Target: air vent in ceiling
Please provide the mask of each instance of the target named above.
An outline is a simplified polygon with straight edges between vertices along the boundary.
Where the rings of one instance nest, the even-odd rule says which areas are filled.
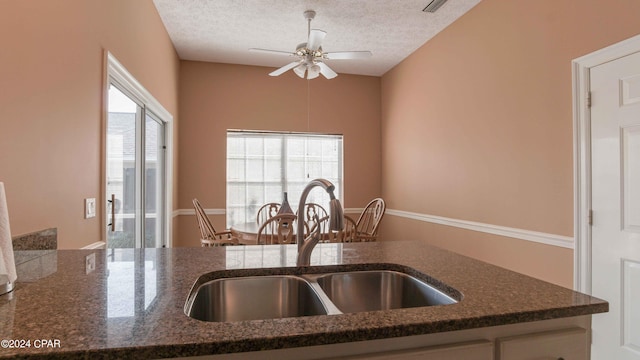
[[[423,10],[424,12],[428,12],[433,13],[437,11],[447,0],[432,0]]]

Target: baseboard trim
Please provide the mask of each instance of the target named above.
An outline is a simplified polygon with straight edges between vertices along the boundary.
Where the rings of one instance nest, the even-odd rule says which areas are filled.
[[[98,241],[91,244],[85,246],[80,249],[106,249],[106,243],[102,241]]]
[[[449,218],[432,215],[411,212],[392,209],[387,209],[385,214],[414,220],[448,226],[497,235],[560,247],[574,249],[574,238],[570,237],[533,231],[469,221]]]

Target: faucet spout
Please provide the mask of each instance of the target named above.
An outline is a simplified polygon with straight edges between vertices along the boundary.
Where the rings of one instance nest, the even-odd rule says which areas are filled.
[[[320,239],[320,228],[316,226],[316,229],[302,242],[302,246],[299,246],[298,256],[296,261],[297,266],[310,266],[310,260],[311,254],[313,250],[318,243]]]
[[[329,227],[331,231],[336,231],[341,230],[344,226],[344,212],[339,200],[334,195],[335,186],[329,181],[325,179],[314,179],[306,185],[301,195],[297,213],[302,214],[308,195],[312,189],[319,186],[323,188],[330,196],[329,221]],[[313,249],[320,239],[319,228],[305,239],[304,236],[304,222],[299,218],[297,223],[296,236],[296,240],[298,247],[298,251],[297,266],[310,266],[310,256]]]

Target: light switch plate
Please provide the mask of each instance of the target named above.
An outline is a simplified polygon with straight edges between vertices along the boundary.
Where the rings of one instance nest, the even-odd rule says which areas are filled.
[[[94,198],[86,198],[85,201],[85,219],[87,219],[92,218],[96,216],[96,199]]]

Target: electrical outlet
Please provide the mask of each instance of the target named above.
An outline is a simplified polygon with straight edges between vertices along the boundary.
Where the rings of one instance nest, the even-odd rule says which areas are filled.
[[[86,198],[85,201],[85,219],[87,219],[92,218],[96,216],[96,199],[94,198]]]
[[[87,255],[85,259],[85,268],[86,274],[88,274],[95,270],[96,266],[95,253],[90,253],[92,254]]]

